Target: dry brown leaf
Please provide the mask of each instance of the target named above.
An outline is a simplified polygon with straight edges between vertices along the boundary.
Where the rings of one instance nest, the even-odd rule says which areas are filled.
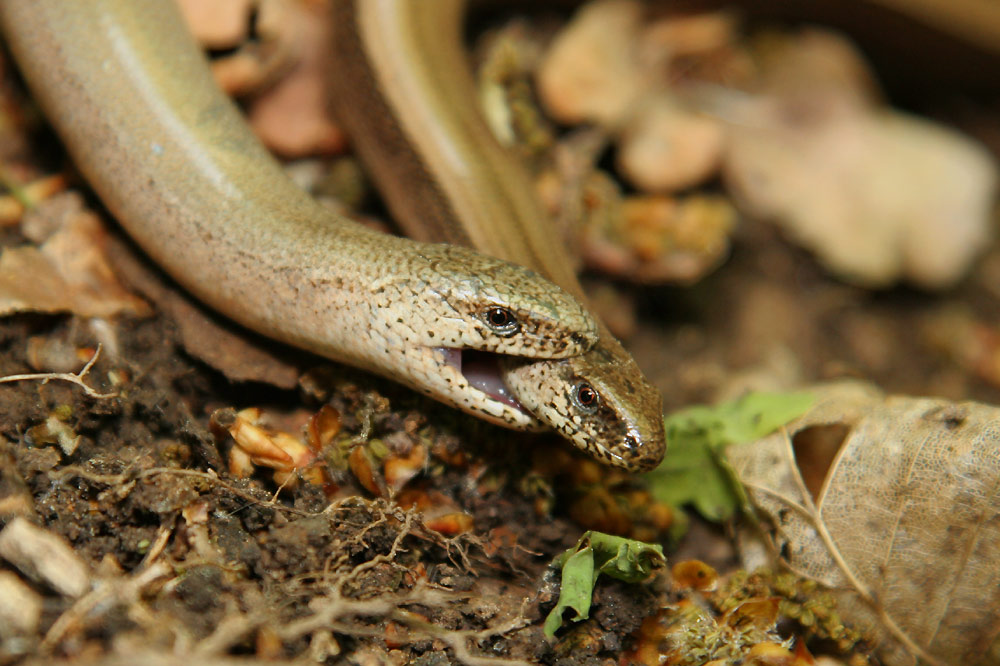
[[[25,311],[48,312],[66,311],[71,309],[71,304],[66,294],[67,290],[64,279],[54,269],[50,261],[35,246],[24,246],[13,248],[6,248],[0,256],[0,316]]]
[[[554,41],[544,58],[537,73],[537,83],[540,99],[550,115],[561,122],[574,124],[592,120],[609,127],[616,127],[627,117],[632,107],[648,86],[647,72],[642,69],[635,46],[644,16],[643,6],[635,0],[600,0],[584,6]]]
[[[827,34],[806,33],[782,48],[775,71],[763,72],[764,93],[754,98],[730,96],[717,111],[731,122],[723,169],[730,190],[749,214],[775,222],[838,276],[861,285],[883,287],[905,279],[925,288],[946,288],[961,278],[992,237],[992,205],[997,191],[998,173],[995,161],[982,145],[942,125],[876,106],[869,79],[855,71],[861,66],[850,45]]]
[[[283,389],[294,389],[297,385],[300,371],[297,365],[282,352],[283,348],[245,330],[199,305],[190,297],[179,291],[168,288],[159,293],[159,298],[150,297],[177,325],[183,346],[188,353],[223,373],[230,380],[236,382],[254,381],[267,383]]]
[[[789,109],[779,105],[766,112],[768,119],[733,128],[726,159],[726,180],[744,208],[754,215],[775,221],[802,245],[815,252],[820,261],[842,278],[866,286],[887,286],[905,278],[922,287],[936,289],[951,286],[966,273],[973,259],[984,249],[992,233],[991,207],[996,193],[997,171],[992,159],[983,148],[962,135],[933,123],[898,113],[852,110],[831,114],[808,127],[803,124],[782,126],[779,116],[787,116]]]
[[[330,120],[327,105],[327,68],[326,49],[330,39],[328,3],[322,1],[313,3],[271,2],[261,5],[260,27],[288,44],[290,40],[297,50],[299,56],[293,68],[270,88],[250,103],[248,114],[253,129],[270,149],[288,158],[341,153],[347,147],[344,133]]]
[[[62,194],[44,202],[26,216],[22,229],[26,236],[42,245],[6,248],[0,256],[0,316],[24,311],[45,312],[69,312],[88,317],[109,317],[124,313],[143,316],[150,312],[146,303],[123,288],[116,278],[107,262],[104,251],[107,235],[98,217],[84,208],[78,195]]]
[[[593,123],[608,129],[622,128],[646,99],[667,90],[677,90],[677,83],[693,75],[692,64],[698,61],[698,74],[712,80],[744,80],[750,71],[744,58],[735,56],[734,46],[737,23],[732,14],[725,12],[667,14],[658,16],[650,10],[650,4],[632,0],[596,0],[584,4],[551,42],[539,65],[536,76],[536,86],[541,103],[551,117],[565,124]],[[708,152],[715,150],[714,137],[709,137]],[[699,156],[698,161],[712,161],[712,156]],[[669,133],[669,128],[665,126],[659,133]]]
[[[628,182],[643,192],[674,192],[700,184],[715,174],[719,165],[723,148],[724,132],[722,123],[715,118],[688,110],[669,94],[651,95],[635,106],[634,115],[624,129],[619,140],[617,159],[618,168]]]
[[[751,444],[732,448],[727,454],[755,506],[774,525],[761,542],[748,532],[744,565],[751,569],[778,553],[789,567],[838,591],[845,619],[879,642],[880,658],[889,666],[915,664],[919,654],[927,663],[965,665],[995,663],[1000,625],[1000,408],[977,403],[884,395],[868,384],[842,383],[818,388],[816,405],[787,429]],[[830,434],[843,442],[806,466],[829,468],[821,483],[810,483],[800,471],[810,439],[823,441]]]

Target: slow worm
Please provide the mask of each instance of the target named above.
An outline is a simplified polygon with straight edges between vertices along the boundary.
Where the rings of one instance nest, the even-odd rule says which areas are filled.
[[[496,141],[476,107],[477,96],[461,40],[464,0],[333,0],[332,99],[336,115],[347,128],[358,152],[373,174],[395,218],[412,237],[470,246],[488,254],[533,268],[582,299],[586,300],[560,236],[536,198],[531,179],[514,157]],[[504,385],[482,383],[484,390],[502,397],[504,392],[543,423],[561,432],[581,449],[610,464],[638,472],[659,464],[665,449],[661,396],[614,337],[602,326],[599,343],[586,354],[558,361],[504,361]]]
[[[249,130],[233,104],[219,90],[171,0],[1,0],[0,27],[32,91],[81,170],[111,212],[140,246],[184,287],[214,309],[260,333],[334,359],[385,375],[476,416],[514,427],[531,427],[535,421],[522,411],[477,389],[461,372],[461,355],[466,349],[536,358],[560,358],[579,354],[596,343],[598,326],[573,296],[529,270],[455,246],[419,243],[370,231],[323,208],[294,185]]]

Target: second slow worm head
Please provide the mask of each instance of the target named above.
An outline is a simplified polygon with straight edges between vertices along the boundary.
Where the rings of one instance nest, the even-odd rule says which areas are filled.
[[[563,358],[589,350],[599,337],[598,325],[576,298],[530,270],[464,248],[413,242],[369,230],[332,213],[295,186],[249,130],[233,103],[221,93],[172,0],[30,0],[0,0],[0,26],[28,84],[80,169],[114,215],[139,245],[183,286],[213,308],[257,332],[343,362],[380,373],[484,419],[523,428],[534,425],[532,417],[479,389],[463,372],[463,355],[469,350],[541,358]]]
[[[460,0],[333,0],[332,101],[339,119],[349,130],[354,146],[372,173],[395,218],[412,237],[471,246],[488,254],[528,266],[585,300],[563,240],[536,198],[532,180],[508,151],[499,145],[477,110],[475,88],[460,39],[464,2]],[[503,361],[505,384],[483,389],[529,412],[537,421],[556,430],[599,460],[633,471],[648,470],[660,462],[666,448],[660,394],[643,375],[634,360],[608,332],[602,329],[599,343],[587,353],[560,361]]]
[[[503,378],[512,396],[529,412],[595,458],[607,464],[635,471],[654,469],[663,458],[665,445],[660,394],[637,369],[633,357],[610,335],[588,353],[560,361],[531,361],[508,359],[503,361]]]

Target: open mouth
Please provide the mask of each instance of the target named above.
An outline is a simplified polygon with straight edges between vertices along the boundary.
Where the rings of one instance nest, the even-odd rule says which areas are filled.
[[[438,348],[448,364],[456,368],[466,379],[471,387],[477,389],[497,401],[521,412],[527,414],[527,411],[510,391],[503,379],[500,364],[500,355],[487,352],[466,349]]]

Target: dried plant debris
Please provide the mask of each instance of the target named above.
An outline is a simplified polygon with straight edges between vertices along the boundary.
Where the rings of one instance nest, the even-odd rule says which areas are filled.
[[[447,538],[428,528],[415,511],[405,511],[395,504],[352,497],[309,511],[273,501],[256,486],[229,482],[197,470],[150,466],[152,460],[140,461],[125,473],[100,474],[93,464],[63,467],[58,478],[94,492],[106,520],[121,520],[116,540],[130,543],[138,558],[125,571],[114,553],[121,545],[106,553],[92,573],[66,541],[17,517],[0,534],[0,557],[12,563],[24,579],[4,577],[1,585],[24,603],[24,619],[0,632],[0,652],[9,659],[28,647],[37,656],[80,656],[83,645],[90,657],[150,649],[208,657],[250,651],[262,658],[309,655],[320,660],[342,653],[355,654],[382,645],[395,656],[449,650],[460,663],[487,663],[478,646],[521,631],[538,632],[527,612],[533,592],[527,577],[503,582],[493,579],[474,585],[473,569],[488,561],[477,537]],[[141,527],[129,510],[172,488],[174,503],[149,505],[161,515],[160,526]],[[42,623],[43,638],[36,640],[38,595],[51,589],[66,597]],[[533,640],[518,640],[513,644],[521,659],[531,658]],[[508,545],[494,551],[493,566],[504,566]],[[115,638],[113,644],[87,638],[93,634]],[[111,501],[121,507],[116,513],[103,508]],[[45,585],[36,591],[26,584],[34,582]],[[2,614],[13,611],[0,603]]]
[[[84,208],[80,195],[67,193],[45,200],[23,218],[22,225],[23,234],[35,243],[5,248],[0,255],[0,314],[23,312],[69,312],[88,317],[108,317],[119,314],[149,315],[149,308],[142,300],[126,291],[117,280],[105,256],[106,232],[97,216]]]
[[[729,247],[728,238],[736,227],[737,212],[725,198],[715,195],[694,195],[680,198],[666,195],[632,195],[617,201],[615,193],[608,197],[608,190],[593,179],[584,186],[584,195],[593,207],[585,217],[580,236],[580,252],[587,266],[636,283],[653,284],[668,282],[683,284],[695,283],[725,258]]]
[[[327,0],[181,0],[179,4],[188,25],[199,42],[214,55],[211,64],[214,75],[221,87],[231,95],[248,99],[248,115],[252,126],[265,145],[278,154],[290,158],[341,153],[346,148],[346,137],[332,121],[326,107],[326,82],[328,74],[324,55],[328,40],[329,4]]]
[[[929,121],[864,102],[860,93],[842,95],[832,82],[829,90],[803,91],[795,79],[784,86],[770,89],[755,100],[734,100],[721,111],[733,121],[725,161],[726,179],[745,211],[779,224],[793,239],[813,251],[825,266],[845,280],[879,288],[905,279],[927,289],[950,287],[962,276],[991,239],[992,207],[998,180],[996,163],[984,147],[959,133]],[[809,34],[786,48],[790,49],[781,62],[802,62],[799,51],[812,48]]]
[[[730,448],[727,455],[762,518],[766,532],[746,531],[745,566],[778,561],[836,593],[843,618],[879,647],[882,662],[891,666],[917,663],[970,665],[996,663],[996,627],[1000,621],[1000,562],[997,558],[1000,473],[1000,409],[972,402],[886,396],[869,385],[846,383],[815,389],[816,405],[784,430],[753,443]]]
[[[654,579],[642,589],[656,589],[654,609],[640,620],[621,653],[616,655],[620,663],[667,666],[810,666],[814,664],[864,666],[869,663],[867,655],[869,646],[840,620],[833,595],[816,583],[789,573],[778,574],[764,570],[751,574],[739,571],[721,577],[712,566],[697,560],[682,560],[668,569],[660,569]],[[589,619],[564,630],[555,647],[556,655],[568,655],[574,650],[600,654],[597,627],[599,620]],[[814,657],[806,642],[813,642],[821,654]],[[600,582],[596,590],[599,594],[608,584]]]
[[[64,596],[75,598],[82,596],[90,587],[90,573],[86,564],[73,550],[65,540],[34,525],[23,518],[17,517],[8,523],[0,533],[0,556],[30,579],[44,584]]]
[[[684,522],[681,514],[670,506],[654,497],[651,486],[640,477],[626,473],[619,469],[603,466],[577,452],[561,446],[535,448],[530,474],[521,479],[520,488],[526,495],[535,497],[536,512],[546,515],[558,507],[565,507],[565,511],[580,528],[627,537],[632,540],[659,543],[675,532],[676,525]]]
[[[486,116],[502,143],[518,147],[536,169],[539,192],[549,210],[565,228],[572,244],[578,246],[587,265],[612,275],[644,283],[694,282],[716,267],[726,257],[737,214],[725,197],[697,194],[677,198],[676,191],[715,176],[722,150],[723,125],[709,116],[693,113],[662,92],[669,75],[670,58],[677,54],[657,44],[665,27],[645,32],[645,11],[640,3],[613,0],[586,4],[568,25],[552,38],[516,20],[488,39],[478,80]],[[714,15],[699,25],[693,19],[668,25],[694,51],[714,48],[692,36],[697,33],[717,44],[711,33],[721,29]],[[641,192],[623,195],[621,186],[595,165],[613,144],[617,147],[620,169],[627,181]],[[560,136],[550,119],[587,128]]]
[[[275,83],[255,97],[249,105],[248,115],[251,125],[269,148],[280,155],[291,158],[313,155],[329,155],[343,152],[347,142],[343,132],[331,121],[327,101],[327,82],[329,74],[325,55],[330,38],[328,1],[290,2],[262,0],[259,21],[261,27],[275,36],[275,40],[284,50],[296,54],[295,60]]]
[[[138,250],[122,241],[116,240],[108,244],[108,253],[116,272],[128,285],[154,304],[158,312],[171,321],[176,330],[179,342],[187,353],[222,373],[233,382],[261,382],[285,389],[295,388],[302,373],[296,352],[273,341],[252,334],[238,325],[214,313],[166,277]]]
[[[393,410],[385,396],[344,385],[330,389],[314,376],[309,390],[326,396],[327,403],[317,410],[218,410],[212,419],[220,447],[249,452],[252,459],[280,473],[275,483],[255,469],[239,470],[246,478],[229,478],[221,464],[207,469],[176,430],[178,423],[196,429],[200,421],[175,417],[160,423],[122,420],[124,441],[112,426],[122,413],[150,415],[154,408],[143,385],[163,379],[155,373],[122,386],[95,444],[93,414],[56,409],[53,413],[76,428],[79,441],[71,451],[39,436],[3,442],[4,470],[0,505],[9,519],[0,539],[0,583],[12,603],[23,604],[24,618],[0,632],[0,655],[6,660],[22,657],[89,659],[101,663],[152,649],[204,659],[251,653],[259,658],[361,658],[373,650],[379,659],[404,660],[446,651],[458,663],[535,663],[551,650],[542,638],[538,586],[548,557],[571,544],[579,530],[535,511],[531,498],[518,492],[516,467],[498,478],[465,440],[427,425],[422,412]],[[366,492],[396,496],[396,501],[362,499]],[[20,381],[9,389],[33,395],[30,383]],[[611,624],[608,636],[624,636],[630,629]],[[594,612],[607,613],[607,604],[599,594]],[[355,464],[355,451],[363,451],[368,468]],[[15,611],[3,600],[0,618]],[[498,447],[516,453],[509,440]],[[209,397],[195,390],[188,400]],[[289,452],[307,451],[307,461]]]
[[[992,466],[989,407],[868,395],[837,410],[823,400],[790,427],[748,449],[760,465],[733,460],[755,502],[745,505],[721,451],[733,441],[762,437],[806,407],[744,402],[671,420],[673,461],[646,480],[601,467],[556,441],[491,428],[342,367],[312,370],[215,323],[162,283],[129,268],[94,217],[67,188],[73,178],[37,166],[64,159],[33,142],[37,121],[0,61],[0,186],[0,370],[0,664],[50,664],[461,663],[863,665],[876,643],[890,666],[925,651],[928,663],[997,663],[1000,650],[989,630],[997,572],[990,549]],[[550,18],[516,20],[481,41],[480,91],[495,129],[535,168],[539,191],[588,266],[637,282],[695,282],[725,259],[740,214],[772,218],[838,275],[865,284],[946,285],[963,271],[981,243],[992,167],[966,139],[887,109],[872,74],[848,42],[822,31],[747,40],[734,13],[672,15],[629,0],[587,2],[561,32]],[[327,159],[345,143],[322,109],[323,0],[224,0],[186,3],[224,88],[243,97],[264,139],[283,156],[320,155],[289,170],[312,190],[364,192],[356,166],[344,162],[343,189]],[[880,327],[858,313],[863,291],[831,286],[762,226],[743,225],[754,268],[684,294],[730,326],[737,350],[787,343],[825,325],[808,304],[821,302],[849,336],[885,368],[904,324]],[[625,313],[616,327],[650,340],[675,405],[700,401],[733,374],[704,321],[686,321],[669,337]],[[748,565],[784,563],[794,568],[733,572],[731,547],[714,525],[696,519],[683,547],[728,569],[676,557],[635,584],[593,574],[609,562],[660,562],[636,541],[666,543],[686,525],[681,503],[717,520],[749,506],[771,531],[764,542],[742,535]],[[973,315],[928,323],[925,336],[960,364],[958,386],[979,390],[966,375],[998,382],[993,302],[965,304]],[[546,565],[567,547],[576,564],[592,556],[586,589],[576,601],[560,600],[559,578]],[[813,225],[843,222],[814,208],[833,206],[879,228],[831,234],[870,240],[863,252],[821,234]],[[615,287],[609,300],[626,310],[651,295],[673,317],[672,296]],[[841,359],[817,353],[800,361],[805,375],[844,370]],[[847,174],[842,161],[813,167],[814,156],[842,158],[850,148],[861,169]],[[161,318],[117,282],[115,270],[154,304]],[[913,357],[913,374],[936,378],[929,359]],[[893,192],[892,167],[920,187]],[[611,542],[613,556],[592,558],[594,541]],[[543,633],[546,616],[564,621],[550,641]],[[749,471],[787,483],[779,495]],[[980,448],[965,448],[966,432],[981,428]],[[994,297],[998,281],[985,271],[980,283]],[[964,392],[924,378],[926,390]],[[612,534],[577,544],[588,528]],[[783,305],[758,297],[762,283]],[[894,533],[896,550],[874,550]]]
[[[777,224],[839,278],[865,286],[884,287],[904,280],[930,290],[950,287],[963,276],[991,239],[992,207],[998,184],[997,164],[983,146],[953,130],[887,107],[864,57],[843,37],[820,28],[747,38],[733,14],[724,12],[671,14],[635,0],[598,0],[585,4],[552,38],[521,39],[542,54],[522,64],[534,77],[539,103],[549,118],[569,126],[597,125],[604,139],[598,150],[578,154],[574,161],[558,157],[560,151],[574,151],[574,134],[547,133],[552,165],[541,168],[540,188],[554,213],[583,227],[581,247],[588,264],[608,273],[644,282],[690,282],[701,278],[726,257],[736,213],[726,197],[709,207],[699,204],[703,195],[684,191],[708,185],[722,173],[726,190],[743,215]],[[675,224],[634,226],[620,212],[621,202],[650,195],[665,197],[679,208],[689,208],[689,217],[701,230],[699,244]],[[597,161],[611,148],[620,178],[639,193],[626,195],[594,185]],[[526,97],[510,83],[510,112],[490,111],[491,118],[517,117]],[[538,132],[506,132],[526,145]]]

